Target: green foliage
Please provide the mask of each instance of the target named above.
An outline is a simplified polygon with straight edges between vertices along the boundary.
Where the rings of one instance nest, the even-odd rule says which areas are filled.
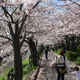
[[[22,63],[22,68],[25,68],[27,65],[28,67],[29,59],[28,57],[27,59],[23,60]]]
[[[29,64],[29,58],[28,58],[22,61],[23,74],[23,77],[29,73],[30,72],[36,69],[36,67],[34,67],[31,63],[31,61]],[[0,80],[7,80],[7,76],[8,72],[14,67],[9,68],[7,71],[4,72],[3,76],[0,76]]]
[[[80,65],[80,57],[78,53],[77,52],[67,51],[66,54],[66,58],[67,56],[68,60],[74,61],[77,65]],[[62,49],[59,49],[55,51],[58,55],[59,54],[61,50]],[[77,49],[78,52],[80,49],[79,50],[80,44]],[[80,52],[79,51],[79,53],[80,53]]]
[[[12,67],[10,68],[4,72],[3,76],[0,76],[0,80],[7,80],[7,76],[8,72],[14,67]]]
[[[80,65],[80,57],[78,57],[75,62],[77,65]]]
[[[0,80],[7,80],[6,76],[2,76],[1,75]]]
[[[28,58],[24,60],[22,62],[23,65],[29,62],[29,58]]]
[[[61,50],[62,49],[59,49],[54,51],[58,54],[60,54]]]
[[[77,53],[75,52],[70,51],[66,51],[66,56],[69,60],[74,61],[77,59]],[[55,51],[57,52],[55,53],[60,54],[60,51],[63,49],[59,49]]]
[[[31,62],[30,58],[28,58],[22,61],[23,66],[22,64],[23,70],[23,77],[31,71],[35,69],[36,67],[33,66]]]
[[[78,45],[76,49],[77,55],[80,56],[80,45]]]
[[[67,51],[66,55],[69,60],[74,61],[75,61],[77,57],[76,52],[68,51]]]

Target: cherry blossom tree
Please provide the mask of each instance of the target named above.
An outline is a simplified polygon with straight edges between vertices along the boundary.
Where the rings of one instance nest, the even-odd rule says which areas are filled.
[[[80,5],[77,1],[79,0],[75,0],[75,2],[71,0],[66,1],[68,0],[62,1],[65,3],[63,4],[58,4],[56,3],[52,0],[29,0],[29,2],[28,2],[25,0],[2,0],[2,2],[0,2],[0,20],[1,28],[0,26],[1,31],[0,33],[2,34],[1,37],[8,39],[8,40],[12,45],[14,49],[14,56],[16,57],[15,62],[20,63],[19,65],[15,64],[15,76],[16,74],[15,80],[19,80],[22,79],[21,73],[22,73],[22,69],[17,67],[22,65],[21,61],[20,51],[25,39],[26,39],[26,36],[29,37],[34,35],[35,38],[41,43],[41,42],[49,44],[47,42],[48,38],[49,39],[54,41],[54,43],[58,42],[63,39],[63,35],[67,34],[71,34],[76,33],[74,34],[79,34],[78,29],[79,31],[80,19]],[[42,2],[38,7],[37,5],[42,1]],[[17,55],[20,58],[20,59],[17,59]],[[19,72],[20,70],[21,72]]]
[[[30,9],[31,10],[26,9],[28,10],[21,9],[23,8],[22,2],[21,4],[17,4],[15,5],[11,3],[11,2],[7,0],[5,2],[4,0],[0,2],[0,12],[1,10],[0,15],[0,25],[1,23],[0,32],[1,33],[0,36],[1,38],[5,38],[8,42],[9,40],[9,43],[13,46],[14,56],[14,64],[15,76],[15,80],[22,80],[22,71],[23,73],[22,68],[22,62],[21,53],[21,49],[26,38],[26,26],[31,22],[27,22],[31,20],[29,20],[29,15],[30,11],[36,7],[39,3],[41,1],[37,1]]]

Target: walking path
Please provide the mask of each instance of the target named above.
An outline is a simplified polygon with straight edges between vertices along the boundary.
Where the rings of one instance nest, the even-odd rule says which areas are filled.
[[[54,52],[49,52],[48,59],[48,60],[45,59],[45,55],[43,55],[42,61],[40,67],[38,75],[36,80],[57,80],[57,74],[55,70],[50,68],[50,64],[52,60],[53,59],[54,59],[57,54]],[[67,74],[65,76],[65,80],[76,80],[75,77],[75,75],[71,75]],[[69,64],[72,69],[75,65],[75,64],[70,61],[69,60]]]

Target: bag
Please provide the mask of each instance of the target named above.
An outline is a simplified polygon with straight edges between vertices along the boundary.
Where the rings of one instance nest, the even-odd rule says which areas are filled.
[[[51,62],[50,66],[52,69],[56,68],[57,63],[55,63],[55,60]]]
[[[59,72],[62,73],[67,73],[67,70],[65,68],[64,70],[60,68],[59,67]]]
[[[56,68],[57,72],[62,73],[66,73],[67,71],[65,67],[65,63],[58,63],[56,66]]]

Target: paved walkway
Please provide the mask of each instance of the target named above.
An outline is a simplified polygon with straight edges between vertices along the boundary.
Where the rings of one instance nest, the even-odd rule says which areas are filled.
[[[48,55],[49,60],[47,60],[45,59],[45,55],[43,55],[41,66],[37,77],[37,80],[57,80],[57,74],[55,70],[50,68],[51,67],[49,67],[52,60],[53,59],[54,59],[57,54],[54,52],[49,52],[49,57]],[[71,75],[67,74],[65,76],[65,80],[76,80],[75,77],[75,75]],[[75,66],[75,64],[69,61],[70,66],[71,68]]]

